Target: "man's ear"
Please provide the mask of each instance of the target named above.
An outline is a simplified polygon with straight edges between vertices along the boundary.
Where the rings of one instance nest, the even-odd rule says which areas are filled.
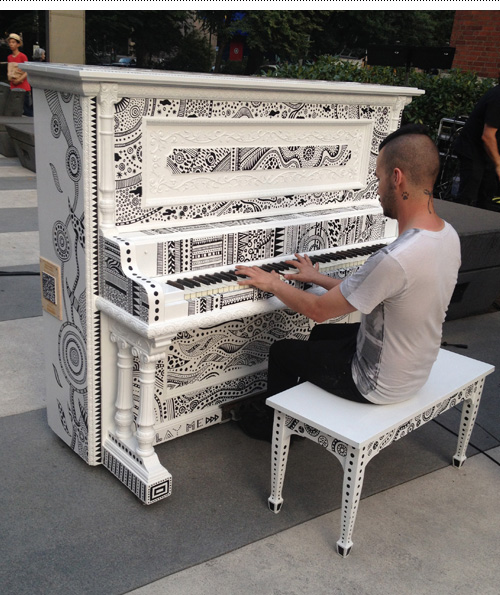
[[[398,168],[394,168],[393,173],[393,180],[395,185],[399,185],[402,183],[404,175],[402,171]]]

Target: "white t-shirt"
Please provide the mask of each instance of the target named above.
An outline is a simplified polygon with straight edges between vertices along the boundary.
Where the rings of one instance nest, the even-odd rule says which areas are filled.
[[[419,229],[409,229],[392,243],[372,255],[361,269],[341,283],[340,290],[348,302],[362,313],[361,326],[357,338],[357,350],[352,362],[352,374],[359,391],[369,400],[378,404],[387,404],[408,399],[425,384],[440,347],[444,319],[455,286],[460,265],[460,244],[458,236],[452,226],[445,222],[444,228],[437,232]]]

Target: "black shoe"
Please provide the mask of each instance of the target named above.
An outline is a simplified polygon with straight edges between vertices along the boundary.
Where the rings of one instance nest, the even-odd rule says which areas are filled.
[[[237,423],[244,433],[248,436],[255,439],[271,442],[272,438],[274,410],[263,403],[255,402],[244,406],[240,410],[240,418]]]

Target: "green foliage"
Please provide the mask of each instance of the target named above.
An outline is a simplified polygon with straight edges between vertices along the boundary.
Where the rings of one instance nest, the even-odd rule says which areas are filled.
[[[176,52],[183,39],[183,34],[188,32],[192,27],[191,23],[194,13],[190,11],[164,10],[129,10],[119,11],[101,10],[95,11],[87,10],[86,15],[86,33],[87,55],[91,52],[96,54],[102,51],[113,54],[127,54],[128,44],[130,38],[135,44],[138,67],[150,67],[151,56],[162,51],[167,53]]]
[[[469,114],[476,103],[483,94],[497,82],[492,79],[481,79],[474,73],[454,69],[440,76],[426,73],[412,69],[408,76],[404,68],[396,68],[375,66],[365,67],[357,62],[340,60],[332,56],[322,56],[315,63],[299,64],[280,64],[272,75],[283,78],[296,78],[313,80],[346,81],[375,84],[416,87],[425,91],[425,95],[417,97],[404,109],[403,123],[422,123],[428,126],[432,134],[436,137],[441,118],[447,117],[451,118]]]
[[[193,30],[182,37],[178,45],[177,52],[173,58],[166,60],[162,66],[163,69],[189,72],[209,72],[212,64],[211,49],[206,39],[197,31]]]
[[[196,11],[203,24],[204,29],[216,37],[219,50],[215,67],[216,73],[222,69],[222,56],[231,40],[244,40],[248,53],[248,60],[246,66],[246,74],[253,74],[264,61],[269,60],[275,61],[275,55],[286,60],[299,60],[308,56],[312,41],[312,37],[322,32],[325,15],[330,11],[312,10],[262,10],[234,11],[217,10],[213,11]],[[228,73],[228,68],[239,72],[240,68],[226,64],[223,71]]]
[[[435,135],[442,117],[454,118],[462,116],[468,116],[477,102],[484,93],[496,84],[495,79],[480,79],[475,73],[454,69],[442,76],[431,75],[415,71],[410,73],[408,85],[425,90],[425,95],[414,99],[404,112],[404,122],[425,123]]]
[[[312,50],[315,55],[330,54],[342,54],[358,50],[362,51],[369,45],[393,45],[399,42],[403,45],[414,46],[446,46],[450,39],[455,11],[437,10],[333,10],[323,11],[323,34],[313,38]]]
[[[247,11],[239,26],[242,31],[248,34],[247,44],[250,49],[259,51],[262,55],[269,54],[279,54],[282,59],[298,60],[307,56],[311,41],[311,35],[321,29],[320,14],[325,11],[262,10],[256,11]]]

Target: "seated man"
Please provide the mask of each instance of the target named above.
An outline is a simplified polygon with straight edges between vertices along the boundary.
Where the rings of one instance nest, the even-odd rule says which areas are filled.
[[[349,325],[341,324],[319,325],[314,328],[309,341],[283,340],[272,345],[269,358],[268,397],[301,382],[309,381],[341,397],[362,402],[389,404],[410,398],[426,381],[440,348],[443,322],[455,286],[460,265],[460,243],[456,231],[435,213],[432,191],[439,169],[439,155],[435,145],[422,126],[408,125],[392,133],[381,143],[375,173],[379,183],[379,196],[384,215],[398,221],[399,234],[397,239],[371,256],[361,268],[351,276],[341,280],[322,275],[306,256],[297,255],[297,261],[290,261],[299,271],[284,277],[318,285],[327,290],[320,296],[289,286],[276,272],[268,273],[258,267],[238,266],[237,273],[247,278],[238,283],[252,285],[275,295],[288,307],[318,322],[358,311],[362,312],[361,324]],[[243,419],[242,428],[252,436],[252,427],[262,423],[261,414],[250,413]],[[255,437],[270,437],[268,419],[265,433],[255,427]]]

